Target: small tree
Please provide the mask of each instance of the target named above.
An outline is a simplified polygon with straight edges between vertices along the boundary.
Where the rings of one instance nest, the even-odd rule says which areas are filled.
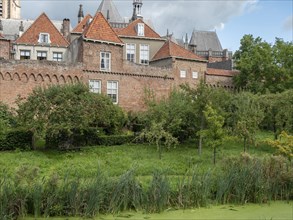
[[[290,162],[293,158],[293,136],[288,134],[287,133],[283,131],[279,136],[278,140],[270,141],[268,141],[268,144],[277,149],[277,153],[288,158],[288,159]]]
[[[145,140],[150,143],[156,145],[159,155],[159,159],[161,159],[162,155],[162,147],[167,147],[168,149],[173,146],[175,146],[178,144],[178,140],[165,130],[164,131],[163,123],[158,123],[152,122],[150,127],[143,130],[140,134],[138,138],[144,140]]]
[[[87,140],[85,137],[87,133],[95,133],[99,131],[108,134],[114,133],[120,130],[124,121],[124,115],[121,109],[117,106],[113,104],[109,98],[100,94],[96,94],[89,92],[89,88],[82,84],[77,84],[73,85],[53,86],[46,89],[42,88],[35,89],[31,95],[23,102],[19,102],[18,114],[19,122],[25,127],[33,132],[35,138],[37,136],[43,137],[47,136],[57,141],[61,139],[61,144],[70,147],[78,145]],[[34,137],[33,139],[33,147],[34,145]]]
[[[206,129],[199,131],[204,138],[207,145],[212,147],[213,151],[213,162],[215,165],[216,161],[216,155],[217,149],[221,146],[223,141],[226,136],[224,128],[223,129],[224,123],[224,117],[222,116],[214,109],[209,105],[207,105],[204,111],[204,114],[207,126]]]
[[[14,117],[10,110],[8,106],[1,102],[0,103],[0,140],[13,126],[14,123],[15,125]]]
[[[263,110],[260,106],[260,105],[256,98],[253,94],[243,92],[236,95],[232,103],[235,107],[234,114],[233,118],[236,120],[234,124],[235,125],[234,130],[237,136],[243,139],[243,146],[244,152],[246,152],[247,146],[247,142],[250,141],[254,141],[256,133],[259,127],[259,125],[263,119],[264,115]]]

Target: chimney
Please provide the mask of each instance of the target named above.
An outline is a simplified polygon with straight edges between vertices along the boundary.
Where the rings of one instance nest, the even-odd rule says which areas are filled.
[[[20,22],[19,31],[19,37],[21,37],[24,31],[23,21]]]
[[[107,19],[108,23],[110,19],[110,13],[108,9],[107,11]]]
[[[225,61],[229,60],[229,54],[227,49],[224,49],[223,52],[223,60]]]
[[[63,23],[62,27],[63,25],[62,32],[63,36],[69,41],[70,41],[70,19],[66,18],[64,20],[63,18]]]
[[[184,48],[188,50],[188,34],[186,33],[184,44]]]
[[[78,22],[79,24],[84,17],[83,8],[82,9],[83,5],[81,4],[79,5],[80,9],[79,7],[78,18]]]
[[[1,18],[0,21],[0,34],[3,34],[3,26]]]

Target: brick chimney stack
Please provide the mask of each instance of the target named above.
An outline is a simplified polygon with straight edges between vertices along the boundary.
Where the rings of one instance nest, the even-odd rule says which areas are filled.
[[[70,19],[66,18],[64,20],[63,18],[62,32],[63,36],[69,41],[70,41]]]

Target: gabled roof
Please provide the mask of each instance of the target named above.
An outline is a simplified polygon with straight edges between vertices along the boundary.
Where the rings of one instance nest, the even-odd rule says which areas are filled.
[[[66,47],[70,44],[69,43],[58,30],[51,21],[45,13],[42,13],[33,23],[16,41],[16,43],[21,44],[39,44],[38,39],[39,41],[39,34],[42,33],[48,33],[50,36],[50,42],[51,40],[50,46],[62,46]]]
[[[110,43],[119,44],[124,44],[109,24],[101,12],[97,12],[92,21],[87,28],[84,33],[84,38],[89,40],[100,41],[104,42],[105,41]]]
[[[153,61],[172,57],[184,59],[202,61],[207,62],[206,60],[199,56],[180,46],[176,44],[170,40],[168,40],[160,49],[155,55],[152,60]]]
[[[207,51],[211,49],[213,51],[221,51],[223,50],[221,44],[219,40],[216,32],[212,31],[200,31],[194,30],[192,34],[192,36],[190,40],[190,45],[196,45],[197,47],[196,46],[197,51]]]
[[[87,14],[81,21],[81,22],[77,24],[77,25],[72,31],[72,33],[83,33],[84,30],[88,21],[90,20],[88,19],[92,19],[92,16],[89,14]]]
[[[4,39],[4,37],[0,32],[0,39]]]
[[[158,34],[148,25],[141,19],[137,19],[131,23],[126,27],[120,30],[118,30],[118,34],[119,36],[134,37],[138,37],[137,30],[136,26],[137,26],[138,23],[143,23],[144,25],[144,36],[140,36],[139,38],[149,38],[162,39],[159,34]]]
[[[100,4],[98,9],[97,12],[101,12],[104,16],[106,19],[109,12],[109,22],[120,23],[124,22],[118,11],[115,5],[112,0],[102,0],[101,4]]]
[[[233,70],[216,69],[212,68],[207,68],[207,72],[205,72],[209,75],[223,76],[232,77],[235,75],[239,73],[239,71]]]

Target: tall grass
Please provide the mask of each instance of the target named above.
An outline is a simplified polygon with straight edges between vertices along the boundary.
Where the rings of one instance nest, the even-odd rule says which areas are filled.
[[[66,216],[93,217],[101,213],[115,213],[127,210],[141,210],[147,212],[161,212],[171,207],[179,208],[202,207],[214,203],[222,204],[231,203],[243,204],[248,202],[261,203],[279,199],[288,200],[293,200],[293,175],[292,168],[293,164],[281,157],[273,157],[262,159],[253,158],[246,153],[240,157],[227,159],[215,169],[206,171],[193,167],[182,176],[167,176],[168,171],[155,171],[149,181],[141,182],[136,177],[134,168],[127,171],[122,175],[117,177],[110,177],[100,170],[91,178],[82,179],[75,175],[61,178],[55,173],[46,178],[40,179],[32,176],[30,171],[20,173],[16,172],[14,176],[8,175],[3,171],[0,175],[0,219],[8,220],[29,214],[38,217],[44,217],[61,215]]]

